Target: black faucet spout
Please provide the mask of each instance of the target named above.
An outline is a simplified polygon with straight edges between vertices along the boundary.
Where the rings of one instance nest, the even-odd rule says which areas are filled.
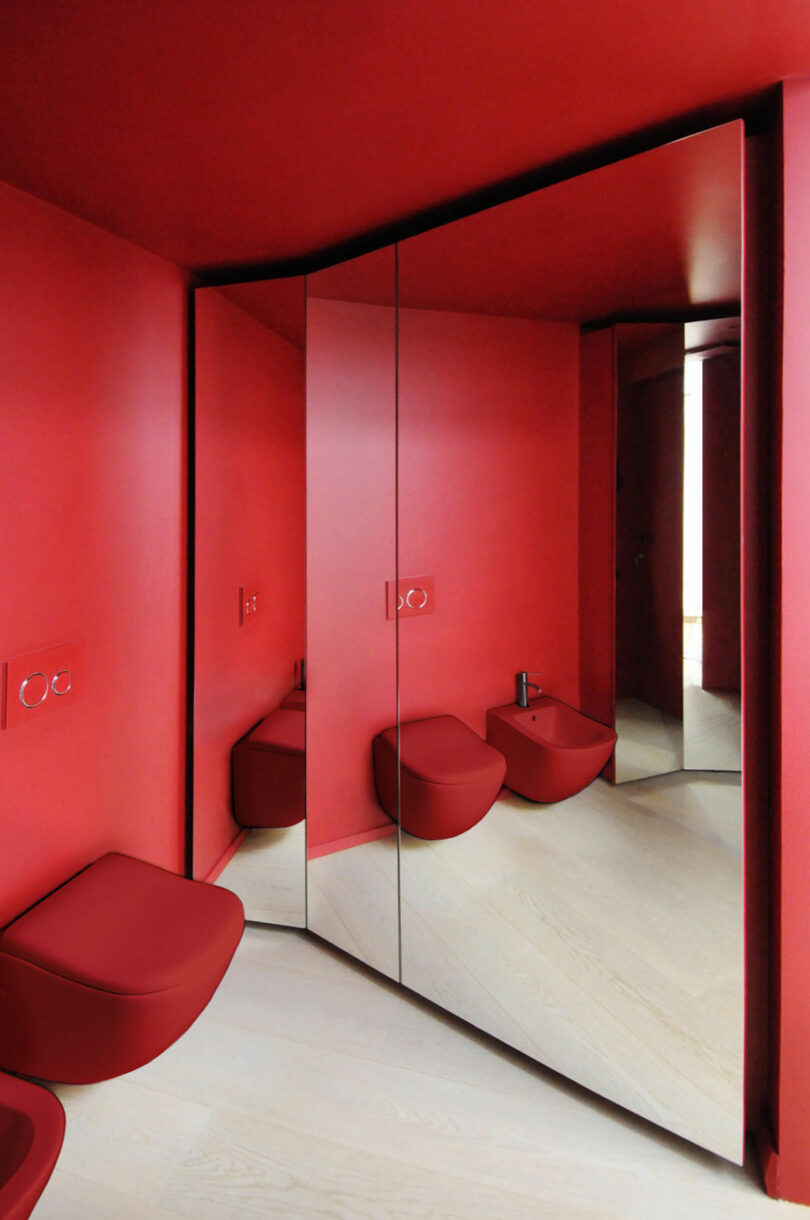
[[[529,704],[529,699],[528,688],[531,687],[538,692],[538,694],[542,693],[541,688],[535,684],[528,681],[529,675],[528,671],[521,671],[515,674],[515,701],[518,706],[522,708],[528,708]],[[533,673],[531,676],[540,676]]]

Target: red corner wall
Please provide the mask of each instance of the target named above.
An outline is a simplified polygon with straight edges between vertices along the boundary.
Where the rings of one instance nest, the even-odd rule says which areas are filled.
[[[0,732],[0,825],[0,925],[100,854],[116,849],[180,871],[183,858],[184,623],[185,539],[184,519],[185,283],[181,271],[59,210],[0,184],[0,229],[3,234],[3,272],[0,278],[0,378],[3,388],[0,548],[4,566],[0,606],[0,655],[5,659],[76,639],[84,641],[81,699],[37,720]]]
[[[399,309],[398,513],[399,576],[435,576],[435,614],[399,620],[399,687],[402,720],[453,713],[484,736],[486,708],[514,701],[514,674],[519,670],[539,671],[537,683],[552,695],[576,704],[579,694],[579,339],[576,325],[418,309]]]
[[[303,352],[210,288],[195,293],[196,536],[195,587],[194,876],[207,877],[240,831],[231,813],[231,750],[236,741],[276,706],[295,684],[294,665],[305,653],[305,401]],[[255,583],[260,586],[258,616],[241,626],[239,620],[239,587]],[[304,310],[304,280],[300,281],[300,309]]]
[[[810,437],[808,320],[810,316],[810,81],[790,81],[783,86],[783,165],[782,182],[783,260],[781,360],[782,402],[780,449],[781,485],[775,507],[780,524],[781,562],[775,570],[775,598],[780,611],[777,664],[779,671],[772,712],[775,759],[774,797],[778,827],[773,844],[774,902],[774,962],[771,1015],[775,1061],[771,1067],[774,1148],[765,1159],[766,1184],[771,1195],[810,1205],[810,933],[810,748],[807,741],[810,722],[810,499],[808,492]]]
[[[617,374],[616,328],[606,327],[580,336],[579,593],[579,633],[580,707],[587,714],[611,726],[615,723],[615,609]],[[612,778],[613,758],[607,772]]]

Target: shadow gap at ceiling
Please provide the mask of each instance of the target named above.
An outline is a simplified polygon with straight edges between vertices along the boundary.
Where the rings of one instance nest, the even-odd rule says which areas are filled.
[[[190,269],[194,277],[193,287],[213,287],[313,274],[324,269],[385,247],[545,188],[557,185],[669,143],[688,138],[708,129],[738,120],[745,122],[745,137],[774,130],[780,111],[782,86],[778,84],[762,92],[736,99],[724,105],[703,108],[535,168],[320,249],[292,258],[259,263],[221,265]],[[693,313],[657,318],[650,313],[650,320],[697,320],[711,316],[729,316],[739,310],[739,302],[728,302],[728,313]],[[589,320],[582,325],[594,328],[624,320],[618,315],[609,319]]]

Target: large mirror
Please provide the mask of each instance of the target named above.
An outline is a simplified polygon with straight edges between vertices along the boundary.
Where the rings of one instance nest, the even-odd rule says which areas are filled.
[[[629,323],[615,327],[617,358],[616,635],[615,781],[624,782],[685,770],[740,772],[742,764],[741,702],[740,463],[741,434],[740,317],[679,324]]]
[[[665,714],[683,724],[683,600],[684,327],[661,325],[653,340],[623,335],[617,321],[740,311],[742,124],[731,124],[611,166],[403,242],[399,248],[398,573],[401,595],[416,590],[399,614],[402,977],[406,985],[567,1076],[729,1159],[741,1161],[743,1132],[743,818],[740,775],[726,776],[696,754],[684,772],[683,745],[663,776],[613,783],[614,713],[620,664],[665,667],[674,702]],[[630,544],[644,551],[660,508],[678,584],[665,649],[638,628],[622,644],[633,655],[619,659],[616,632],[622,594],[617,583],[617,504],[622,495],[618,452],[635,441],[648,492],[669,497],[629,522]],[[736,417],[724,419],[717,445],[739,450],[739,381]],[[724,518],[728,554],[740,548],[739,516]],[[739,621],[739,575],[732,590],[722,581],[724,606]],[[659,395],[640,392],[645,357]],[[673,455],[673,469],[649,464],[661,448]],[[638,621],[658,612],[650,600],[634,607]]]
[[[197,292],[195,873],[218,878],[242,894],[250,918],[301,926],[575,1081],[731,1160],[741,1160],[743,1128],[744,927],[742,719],[762,705],[741,665],[740,602],[754,545],[740,538],[740,432],[742,124],[731,124],[621,162],[306,277]]]
[[[397,621],[387,597],[396,572],[396,289],[395,250],[388,248],[308,276],[306,349],[308,517],[308,767],[307,786],[308,928],[391,978],[399,978],[397,785],[382,804],[376,796],[372,743],[381,733],[393,738],[396,770],[397,681]]]
[[[228,886],[242,898],[248,920],[302,927],[306,921],[305,829],[306,483],[304,353],[305,286],[302,277],[195,292],[194,522],[195,560],[193,847],[195,876]]]

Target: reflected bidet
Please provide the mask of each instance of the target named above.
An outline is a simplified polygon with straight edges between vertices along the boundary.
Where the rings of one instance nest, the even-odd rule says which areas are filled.
[[[530,800],[546,803],[560,801],[580,791],[598,775],[609,759],[615,746],[616,734],[614,730],[592,719],[576,709],[549,696],[543,695],[528,701],[528,707],[511,704],[487,710],[487,741],[504,755],[507,765],[505,785]]]

